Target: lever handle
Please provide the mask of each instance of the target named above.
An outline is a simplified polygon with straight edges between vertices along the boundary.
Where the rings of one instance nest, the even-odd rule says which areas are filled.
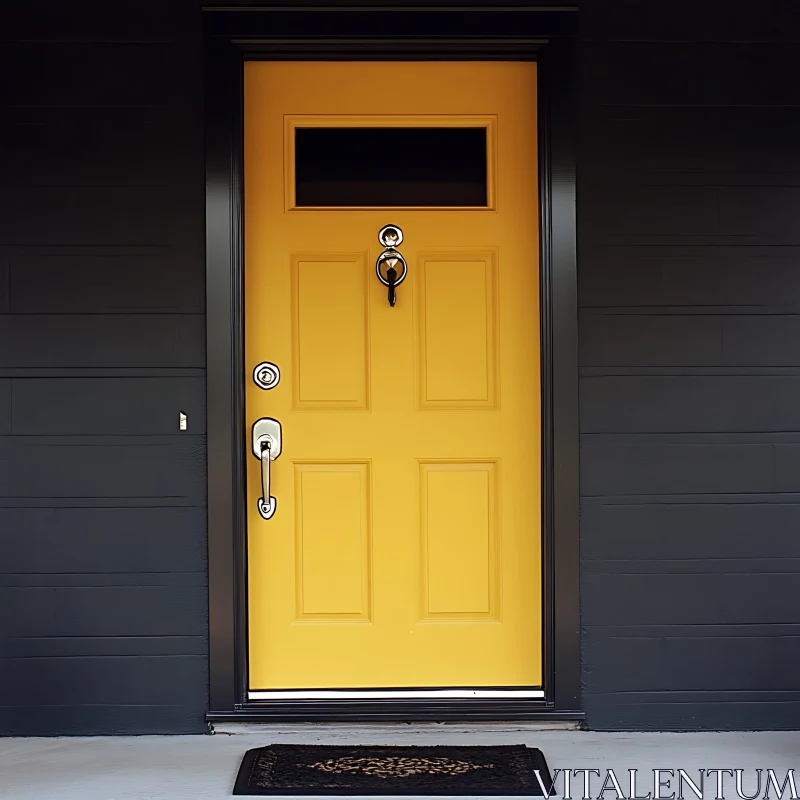
[[[261,464],[262,496],[258,502],[258,509],[261,516],[266,520],[270,519],[275,513],[277,506],[277,500],[270,492],[270,465],[272,460],[271,455],[271,442],[268,440],[261,443]]]
[[[253,454],[260,460],[261,470],[262,496],[258,501],[258,512],[263,519],[268,520],[275,514],[277,506],[277,500],[271,493],[271,462],[275,460],[280,456],[282,449],[282,432],[280,423],[272,418],[263,418],[256,421],[253,426],[252,436]]]

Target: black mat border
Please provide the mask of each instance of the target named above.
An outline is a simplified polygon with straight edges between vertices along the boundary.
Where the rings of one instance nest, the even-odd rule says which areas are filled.
[[[378,797],[382,796],[391,797],[456,797],[473,798],[489,796],[530,798],[545,797],[544,793],[511,795],[506,792],[491,792],[484,789],[474,794],[459,794],[443,791],[439,792],[426,790],[424,795],[387,792],[382,795],[373,791],[354,789],[340,790],[315,788],[310,790],[296,789],[287,789],[262,791],[257,794],[247,793],[253,763],[258,754],[273,745],[265,745],[249,749],[242,758],[232,792],[233,796],[258,797],[304,796],[309,797],[362,797],[367,796]],[[545,756],[541,749],[518,743],[513,744],[473,745],[390,745],[383,744],[351,745],[336,743],[337,747],[369,748],[376,747],[396,747],[400,749],[415,747],[446,747],[450,749],[493,749],[499,747],[524,747],[531,753],[535,767],[539,769],[542,781],[552,795],[553,781]],[[298,744],[298,747],[311,746],[306,743]],[[292,743],[279,743],[283,746],[292,746]],[[315,743],[313,746],[332,746]]]

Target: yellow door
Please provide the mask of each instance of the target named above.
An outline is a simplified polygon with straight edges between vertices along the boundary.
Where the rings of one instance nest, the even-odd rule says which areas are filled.
[[[268,465],[275,513],[266,520],[258,512],[263,470],[247,429],[248,509],[249,674],[251,691],[422,687],[540,687],[542,648],[538,202],[536,123],[536,66],[532,63],[348,63],[252,62],[245,64],[245,285],[246,419],[274,418],[282,424],[282,453]],[[389,224],[403,232],[395,248],[408,266],[392,307],[375,267],[386,246],[377,236]],[[280,382],[256,384],[253,371],[266,361],[279,367]],[[392,254],[380,264],[384,281],[393,264],[399,279],[404,263]]]

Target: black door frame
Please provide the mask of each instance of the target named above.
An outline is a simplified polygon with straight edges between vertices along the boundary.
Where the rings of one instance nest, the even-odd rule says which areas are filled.
[[[206,197],[208,496],[210,683],[208,721],[311,721],[581,719],[579,610],[578,455],[578,364],[573,55],[576,9],[548,9],[510,2],[495,8],[462,2],[456,7],[445,0],[429,7],[372,4],[357,0],[345,7],[320,1],[307,7],[281,0],[269,6],[203,8],[206,49]],[[243,161],[242,157],[243,63],[249,59],[298,60],[537,60],[538,66],[540,219],[541,275],[543,627],[544,700],[425,700],[247,701],[247,568],[245,488],[247,448],[245,440],[243,334]]]

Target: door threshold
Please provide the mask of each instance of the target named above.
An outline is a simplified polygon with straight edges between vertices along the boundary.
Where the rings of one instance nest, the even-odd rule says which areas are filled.
[[[236,735],[258,734],[272,743],[290,742],[295,743],[318,743],[322,742],[347,744],[353,741],[372,741],[393,744],[441,741],[443,737],[462,737],[467,743],[500,743],[510,734],[517,736],[533,735],[550,731],[572,731],[581,729],[582,720],[574,717],[564,718],[552,712],[549,719],[501,722],[476,721],[468,722],[302,722],[283,723],[279,727],[270,722],[246,721],[209,721],[210,730],[215,734]]]
[[[260,699],[248,699],[228,709],[219,709],[207,712],[206,719],[209,723],[229,722],[284,723],[344,723],[349,724],[411,722],[441,723],[446,722],[481,722],[504,723],[543,720],[582,720],[585,714],[578,710],[556,708],[542,694],[542,690],[529,688],[517,690],[473,690],[480,691],[504,691],[510,693],[505,696],[491,697],[471,695],[466,697],[430,696],[416,697],[401,693],[392,697],[365,697],[363,693],[353,697],[322,699],[315,697],[299,697]],[[539,692],[537,696],[521,696],[521,692]],[[472,690],[439,689],[431,692]]]
[[[419,689],[397,690],[259,690],[248,692],[248,701],[303,700],[395,700],[412,699],[416,700],[437,699],[543,699],[545,695],[543,689],[463,689]]]

